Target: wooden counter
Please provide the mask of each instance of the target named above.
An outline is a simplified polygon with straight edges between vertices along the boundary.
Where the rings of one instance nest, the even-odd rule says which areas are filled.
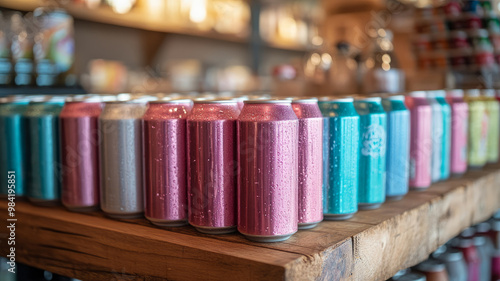
[[[427,258],[428,254],[470,225],[486,220],[500,207],[500,165],[486,167],[481,171],[471,171],[463,177],[436,184],[425,192],[411,192],[401,201],[385,203],[379,210],[359,212],[353,219],[343,222],[322,222],[317,228],[299,232],[286,242],[265,244],[250,242],[239,234],[232,234],[216,236],[201,234],[189,226],[164,230],[154,226],[144,219],[124,220],[120,221],[109,219],[99,212],[87,214],[71,213],[60,207],[48,208],[36,207],[24,202],[18,202],[16,209],[16,251],[17,261],[64,275],[85,280],[326,280],[385,280],[399,270],[413,265]],[[7,231],[4,225],[0,233],[0,254],[7,255]],[[7,223],[7,201],[0,201],[0,220]]]

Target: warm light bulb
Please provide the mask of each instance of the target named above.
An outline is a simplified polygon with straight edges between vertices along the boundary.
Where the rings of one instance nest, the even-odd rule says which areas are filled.
[[[206,0],[193,0],[191,4],[190,13],[189,12],[189,17],[192,22],[198,23],[202,23],[206,19],[207,15],[207,5]]]

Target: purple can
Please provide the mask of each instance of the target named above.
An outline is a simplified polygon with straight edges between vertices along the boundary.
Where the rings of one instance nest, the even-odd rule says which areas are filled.
[[[187,121],[188,157],[188,213],[189,223],[201,232],[211,234],[222,234],[236,231],[236,191],[237,187],[236,176],[236,133],[237,119],[240,112],[236,100],[229,99],[227,100],[196,100]]]
[[[406,104],[410,111],[411,119],[411,132],[410,155],[410,187],[416,190],[423,190],[427,188],[431,185],[431,161],[432,149],[431,126],[431,120],[432,114],[431,107],[427,100],[425,92],[412,92],[406,99]]]
[[[245,104],[238,120],[238,161],[239,165],[238,190],[238,230],[250,240],[261,242],[274,242],[286,240],[298,230],[298,141],[299,121],[292,108],[290,100],[248,100]]]
[[[451,157],[450,170],[453,175],[459,175],[464,174],[467,170],[468,130],[468,117],[469,113],[468,109],[468,105],[463,98],[463,90],[452,90],[447,92],[447,99],[450,104],[452,113],[451,143]]]
[[[315,227],[319,222],[323,220],[322,195],[322,163],[322,159],[323,118],[315,98],[297,99],[292,100],[292,107],[299,120],[298,159],[298,229],[309,229]]]
[[[187,116],[192,107],[192,100],[185,100],[155,101],[149,102],[149,107],[142,119],[143,120],[144,156],[145,194],[145,217],[154,224],[160,226],[178,226],[187,224],[187,169],[186,136]]]

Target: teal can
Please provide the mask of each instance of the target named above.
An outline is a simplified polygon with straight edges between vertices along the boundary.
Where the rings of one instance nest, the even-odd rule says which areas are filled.
[[[57,204],[60,198],[61,185],[59,139],[59,115],[64,103],[64,98],[59,97],[55,98],[45,98],[30,102],[24,116],[26,127],[27,142],[26,149],[26,170],[27,196],[30,201],[36,204],[43,205],[50,205]]]
[[[15,174],[15,194],[17,197],[24,196],[25,190],[24,162],[25,156],[24,146],[25,140],[24,122],[22,116],[26,110],[29,100],[25,98],[8,97],[10,98],[0,98],[0,184],[0,196],[5,198],[8,194],[8,172],[12,170]]]
[[[450,176],[451,154],[451,125],[452,121],[451,108],[449,104],[446,100],[446,91],[433,91],[432,95],[440,106],[442,115],[443,129],[442,135],[441,150],[441,159],[442,159],[440,167],[440,180],[447,180]]]
[[[320,100],[318,104],[324,118],[323,121],[323,211],[325,220],[345,220],[350,218],[358,211],[357,198],[358,176],[359,168],[358,164],[359,156],[359,130],[360,118],[354,107],[352,98],[345,98],[341,99],[336,99]]]
[[[353,102],[356,110],[360,116],[359,168],[358,191],[358,206],[360,210],[378,209],[385,200],[386,194],[386,178],[387,122],[387,115],[383,108],[379,97],[368,97],[366,98],[358,98]]]

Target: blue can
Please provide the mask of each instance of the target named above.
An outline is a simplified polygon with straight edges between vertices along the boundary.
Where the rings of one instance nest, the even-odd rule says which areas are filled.
[[[24,170],[24,161],[25,157],[24,144],[25,141],[23,120],[22,115],[25,111],[28,103],[28,99],[20,99],[12,97],[13,98],[4,98],[0,99],[0,184],[0,196],[5,197],[8,195],[8,172],[13,171],[15,175],[15,194],[17,197],[24,196],[25,189]]]
[[[434,95],[436,91],[431,91],[426,93],[427,100],[431,107],[432,122],[431,127],[431,140],[432,138],[431,147],[431,177],[432,183],[437,182],[441,180],[441,168],[444,160],[443,157],[444,127],[444,121],[442,107],[436,99]]]
[[[360,117],[359,169],[358,188],[358,208],[361,210],[378,209],[385,200],[386,180],[386,153],[387,145],[386,141],[387,133],[387,115],[384,110],[381,103],[381,98],[377,97],[369,97],[365,98],[359,98],[354,101],[354,106]]]
[[[410,113],[405,104],[405,97],[401,95],[387,96],[382,101],[383,107],[387,114],[387,140],[386,163],[386,197],[390,200],[399,200],[408,193],[409,187],[409,170],[410,148]]]
[[[359,129],[360,119],[354,107],[352,98],[342,98],[344,99],[322,100],[318,102],[321,111],[324,118],[323,121],[323,211],[325,220],[345,220],[350,218],[358,211],[357,200],[357,193],[359,168],[358,164],[359,158]]]
[[[60,171],[59,132],[59,114],[62,109],[64,102],[63,98],[45,98],[41,100],[35,100],[30,103],[24,115],[27,133],[26,159],[27,168],[25,169],[27,178],[27,196],[30,201],[36,204],[43,205],[52,205],[57,203],[60,199],[61,179]]]
[[[442,118],[442,124],[441,155],[440,176],[440,180],[447,180],[450,176],[451,154],[451,125],[452,121],[451,108],[449,104],[446,100],[446,91],[433,91],[431,95],[435,98],[437,102],[440,106]]]

